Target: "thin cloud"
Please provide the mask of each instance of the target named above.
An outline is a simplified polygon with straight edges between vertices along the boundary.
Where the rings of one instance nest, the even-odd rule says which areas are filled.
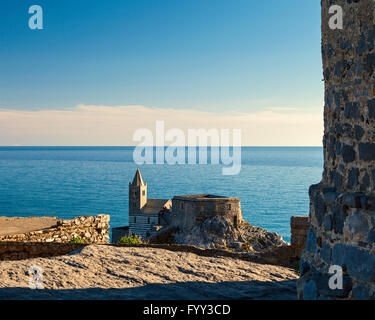
[[[79,105],[73,109],[63,110],[52,110],[24,111],[4,109],[0,109],[0,145],[19,145],[58,146],[62,145],[77,146],[136,145],[132,138],[135,131],[141,128],[146,128],[155,133],[155,122],[161,120],[165,121],[165,129],[178,128],[187,133],[187,129],[242,129],[242,145],[261,146],[320,146],[322,141],[323,121],[321,113],[300,113],[296,110],[287,113],[274,110],[253,113],[237,112],[209,112],[187,109],[174,109],[150,108],[143,106],[109,106]]]

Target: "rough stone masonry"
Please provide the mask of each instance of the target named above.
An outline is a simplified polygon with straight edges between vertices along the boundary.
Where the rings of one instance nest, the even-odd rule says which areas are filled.
[[[55,217],[42,217],[12,218],[0,217],[0,260],[10,260],[27,259],[37,257],[43,257],[63,255],[83,247],[87,244],[109,244],[109,224],[110,216],[101,214],[97,216],[82,216],[71,219],[58,219]],[[83,240],[86,244],[74,243],[71,241],[78,237]]]
[[[308,233],[306,246],[300,262],[301,277],[298,283],[299,299],[374,299],[375,293],[375,127],[375,0],[322,0],[322,55],[325,86],[324,130],[324,170],[321,182],[310,187],[310,228]],[[333,290],[329,286],[329,268],[333,265],[342,266],[344,274],[342,289]],[[343,29],[331,30],[328,23],[331,16],[328,9],[333,5],[340,5],[343,10]]]

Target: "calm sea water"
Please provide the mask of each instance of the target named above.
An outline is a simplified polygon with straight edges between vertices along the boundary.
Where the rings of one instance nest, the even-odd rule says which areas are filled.
[[[81,215],[94,215],[102,213],[111,215],[111,227],[128,225],[128,184],[132,179],[137,167],[133,162],[133,147],[0,147],[0,216],[56,216],[60,218],[70,218]],[[148,198],[170,198],[175,195],[207,193],[240,197],[244,218],[251,223],[282,235],[286,241],[290,241],[290,217],[294,215],[308,215],[309,204],[308,187],[321,179],[323,163],[322,148],[316,147],[297,148],[293,147],[243,147],[242,152],[242,169],[240,174],[235,176],[223,176],[221,172],[222,165],[144,165],[140,167],[144,179],[148,184]]]

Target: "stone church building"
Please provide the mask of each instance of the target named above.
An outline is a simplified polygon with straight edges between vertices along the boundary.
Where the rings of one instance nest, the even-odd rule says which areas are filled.
[[[162,220],[161,222],[163,214],[170,210],[172,206],[172,201],[168,199],[147,199],[147,184],[143,180],[138,168],[131,184],[129,182],[129,233],[138,235],[145,238],[151,235],[151,229],[155,226],[165,224]]]
[[[175,196],[172,200],[168,199],[149,199],[147,196],[147,184],[143,179],[139,168],[135,174],[133,180],[129,185],[129,227],[113,228],[112,233],[112,242],[116,243],[122,236],[135,234],[143,238],[147,238],[154,232],[162,227],[169,226],[184,228],[188,228],[209,217],[220,216],[226,216],[230,218],[235,226],[243,221],[241,207],[239,198],[235,198],[205,194],[201,195],[195,195]]]

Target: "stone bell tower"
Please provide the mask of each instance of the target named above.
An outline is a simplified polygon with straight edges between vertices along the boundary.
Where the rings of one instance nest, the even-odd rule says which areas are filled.
[[[130,182],[129,185],[129,215],[136,214],[146,205],[147,201],[147,184],[143,180],[140,172],[138,168],[131,184]]]
[[[325,90],[324,123],[325,128],[323,141],[324,151],[324,169],[322,181],[318,184],[310,187],[310,227],[305,248],[300,263],[301,277],[298,282],[299,299],[375,299],[375,133],[375,1],[369,0],[322,0],[322,53]],[[331,29],[329,22],[333,15],[330,9],[332,5],[341,6],[343,14],[343,29]],[[330,279],[341,269],[343,273],[343,288],[332,286]]]

